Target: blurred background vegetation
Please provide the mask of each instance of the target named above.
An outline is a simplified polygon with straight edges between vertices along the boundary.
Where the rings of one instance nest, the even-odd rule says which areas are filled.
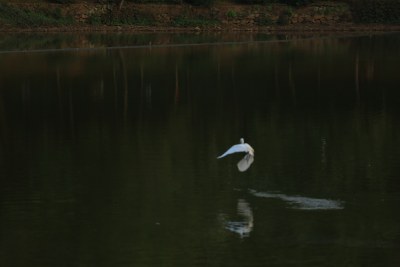
[[[87,1],[73,0],[12,0],[10,1],[0,0],[0,25],[25,26],[50,26],[71,25],[74,21],[69,17],[65,17],[61,11],[63,8],[63,4],[77,4],[82,3],[107,5],[110,10],[119,10],[123,9],[131,3],[172,4],[187,4],[197,6],[211,7],[217,4],[236,5],[234,4],[247,5],[263,5],[282,4],[291,6],[294,8],[299,8],[308,5],[321,3],[321,1],[313,0],[91,0]],[[322,3],[336,3],[341,2],[349,5],[354,23],[367,23],[396,24],[400,23],[400,0],[344,0],[336,1],[325,1]],[[32,11],[32,8],[24,8],[17,5],[23,3],[30,3],[33,5],[50,3],[55,4],[60,4],[59,9],[50,11],[36,6]],[[18,18],[17,22],[14,21]]]

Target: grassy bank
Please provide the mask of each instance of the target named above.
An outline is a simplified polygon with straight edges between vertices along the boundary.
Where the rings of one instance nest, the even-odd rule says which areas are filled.
[[[116,27],[132,29],[136,27],[156,30],[162,28],[192,28],[204,30],[216,30],[235,29],[256,30],[267,27],[278,28],[283,26],[287,28],[300,29],[308,28],[343,29],[352,25],[373,23],[387,26],[392,29],[396,28],[396,24],[400,21],[396,14],[390,16],[384,15],[398,9],[396,3],[400,4],[400,0],[378,0],[381,1],[393,1],[380,7],[380,17],[373,12],[375,5],[369,0],[354,1],[349,4],[336,1],[317,2],[313,1],[304,1],[302,5],[290,5],[276,4],[276,0],[266,1],[244,1],[248,3],[265,3],[263,4],[239,4],[231,2],[216,2],[209,6],[195,6],[187,4],[166,4],[156,3],[138,4],[126,0],[122,8],[116,4],[110,4],[106,1],[96,1],[70,4],[48,3],[48,1],[25,1],[21,0],[5,3],[0,1],[0,31],[21,30],[29,30],[60,29],[64,30],[91,29],[95,30],[106,27]],[[362,1],[371,5],[360,5]]]
[[[43,8],[38,9],[24,8],[4,3],[0,3],[0,22],[3,26],[20,27],[38,27],[59,26],[63,26],[72,25],[75,23],[74,19],[70,16],[63,16],[61,11],[61,7],[53,9]]]

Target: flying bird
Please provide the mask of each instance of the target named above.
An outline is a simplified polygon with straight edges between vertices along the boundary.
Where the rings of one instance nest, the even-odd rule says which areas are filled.
[[[252,157],[254,157],[254,150],[249,144],[245,143],[243,138],[240,139],[240,144],[238,144],[234,145],[230,148],[223,154],[216,158],[220,159],[230,154],[239,152],[243,152],[247,153],[246,157],[248,155]]]
[[[242,172],[246,171],[254,161],[254,156],[249,154],[246,154],[243,159],[238,162],[237,165],[239,171]]]

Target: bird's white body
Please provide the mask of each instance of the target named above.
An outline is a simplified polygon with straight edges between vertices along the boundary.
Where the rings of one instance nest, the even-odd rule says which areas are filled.
[[[254,157],[254,150],[249,144],[245,143],[243,138],[241,138],[240,141],[242,143],[234,145],[230,148],[223,154],[216,158],[222,158],[230,154],[239,152],[243,152],[247,153],[253,157]]]

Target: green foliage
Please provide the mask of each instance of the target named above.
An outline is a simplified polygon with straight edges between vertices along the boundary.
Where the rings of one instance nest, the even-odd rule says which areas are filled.
[[[231,19],[233,19],[237,17],[239,15],[235,12],[237,11],[231,10],[229,10],[226,14],[227,17]]]
[[[400,23],[400,0],[359,0],[352,2],[351,8],[353,16],[357,22],[364,23]]]
[[[87,23],[91,24],[92,25],[102,25],[104,24],[117,26],[118,25],[134,25],[149,26],[154,25],[153,19],[141,16],[127,16],[129,15],[125,14],[122,15],[110,17],[107,16],[93,15],[88,18]]]
[[[287,4],[293,6],[302,6],[307,5],[315,1],[311,0],[280,0],[280,3]]]
[[[105,24],[106,21],[101,16],[97,15],[92,15],[88,17],[87,22],[89,24],[94,25],[98,25]]]
[[[197,6],[211,6],[214,2],[214,0],[186,0],[183,2],[185,2],[192,5]]]
[[[290,8],[288,8],[288,9],[282,12],[279,17],[277,21],[277,24],[282,25],[286,25],[290,24],[290,20],[292,16],[293,12],[294,11]]]
[[[218,24],[218,21],[214,20],[199,18],[189,18],[185,16],[179,16],[173,20],[173,24],[174,26],[187,27],[207,26],[212,26]]]
[[[340,5],[336,4],[335,6],[317,6],[313,7],[313,10],[315,14],[326,15],[336,14],[340,13],[344,13],[348,11],[349,10],[348,5],[344,4]]]
[[[278,3],[281,1],[279,0],[233,0],[236,2],[242,4],[265,4]]]
[[[76,1],[74,0],[50,0],[48,1],[52,3],[67,4],[72,3],[76,3]]]
[[[256,20],[257,24],[258,25],[263,26],[267,26],[275,24],[275,23],[271,18],[271,17],[264,15],[266,16],[261,16]]]
[[[313,2],[313,0],[234,0],[238,3],[247,4],[267,4],[276,3],[287,4],[293,6],[300,6],[309,4]]]
[[[111,21],[111,25],[136,25],[145,26],[149,26],[153,25],[153,24],[152,20],[145,18],[135,18],[133,17],[129,18],[123,17],[125,18],[117,18],[119,17],[115,18]]]
[[[23,9],[6,4],[0,4],[0,20],[6,24],[14,26],[27,27],[52,26],[56,26],[69,25],[74,23],[73,18],[69,17],[63,17],[61,13],[61,9],[56,9],[51,11],[47,10],[33,10]]]

